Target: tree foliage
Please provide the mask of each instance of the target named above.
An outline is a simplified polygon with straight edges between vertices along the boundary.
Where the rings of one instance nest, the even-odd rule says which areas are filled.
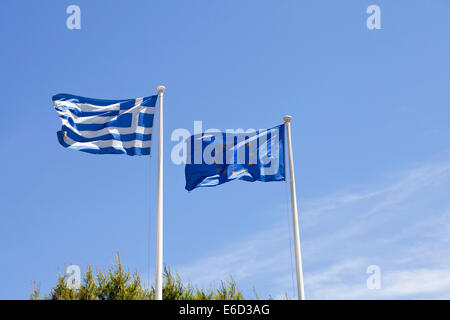
[[[29,298],[33,300],[45,299],[54,300],[150,300],[155,298],[155,289],[152,285],[150,289],[143,288],[140,276],[137,272],[131,273],[123,267],[118,253],[111,267],[105,270],[98,269],[94,275],[94,273],[91,266],[88,266],[86,272],[82,273],[80,285],[78,289],[72,289],[68,282],[69,275],[65,274],[58,275],[57,282],[55,286],[51,289],[49,294],[41,298],[39,288],[35,286]],[[200,289],[191,285],[191,283],[184,284],[181,279],[178,273],[174,275],[169,268],[164,268],[163,299],[168,300],[244,300],[243,294],[231,276],[227,281],[222,281],[218,288]]]

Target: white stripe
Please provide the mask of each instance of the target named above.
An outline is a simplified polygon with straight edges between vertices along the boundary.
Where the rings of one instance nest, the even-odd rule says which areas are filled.
[[[136,98],[135,101],[135,105],[141,105],[143,101],[143,97],[139,98]]]
[[[109,140],[90,142],[77,142],[65,136],[64,141],[72,147],[77,148],[84,148],[97,149],[102,148],[113,147],[119,149],[136,147],[141,148],[150,148],[153,141],[143,141],[139,140],[127,141]]]
[[[119,115],[111,116],[106,116],[96,115],[92,116],[80,117],[76,115],[69,110],[64,110],[62,111],[56,110],[59,116],[66,116],[72,118],[76,124],[104,124],[111,121],[116,119],[120,115],[127,113],[132,113],[135,118],[137,113],[154,114],[155,111],[154,108],[149,108],[142,106],[134,106],[133,108],[126,110],[120,110]]]
[[[109,127],[94,131],[79,131],[72,127],[70,123],[65,119],[61,119],[63,125],[67,126],[69,128],[74,132],[83,137],[88,138],[94,138],[102,136],[106,134],[112,133],[119,134],[130,134],[134,133],[151,134],[153,133],[153,128],[142,127],[140,126],[124,128],[113,127]]]
[[[66,101],[56,100],[53,103],[55,107],[64,106],[71,108],[75,108],[81,111],[86,112],[107,111],[115,111],[120,110],[120,103],[110,104],[112,105],[100,106],[83,103],[75,103],[70,101]]]
[[[155,109],[157,108],[153,107],[145,107],[144,105],[144,109],[140,112],[142,113],[151,114],[155,114]]]
[[[110,121],[115,120],[118,116],[118,115],[110,116],[103,116],[99,115],[83,117],[80,117],[74,114],[68,110],[60,111],[56,110],[59,116],[64,116],[71,117],[77,125],[78,124],[103,124]],[[122,114],[125,112],[120,112],[119,115]],[[125,111],[127,110],[122,110]]]
[[[120,110],[120,103],[116,103],[109,105],[103,106],[99,106],[90,104],[82,103],[77,103],[69,101],[54,100],[53,103],[55,107],[65,106],[65,107],[78,109],[79,111],[86,112],[109,111],[115,111]],[[143,98],[137,98],[135,105],[131,108],[138,106],[145,108],[145,113],[154,113],[156,108],[155,106],[141,106],[142,102],[143,102]]]
[[[137,126],[135,131],[136,133],[145,134],[152,134],[153,132],[153,128],[138,126]]]
[[[70,110],[55,110],[59,115],[63,115],[71,117],[74,119],[75,123],[105,123],[109,121],[113,120],[120,115],[129,112],[134,114],[140,112],[140,113],[153,114],[155,113],[155,107],[148,107],[139,105],[135,105],[129,109],[119,110],[112,110],[115,111],[119,111],[119,114],[115,116],[105,116],[99,115],[83,117],[78,116]],[[111,111],[109,110],[102,110],[105,111]]]
[[[154,114],[156,109],[156,106],[142,106],[144,108],[141,111],[141,113]],[[140,107],[143,101],[143,98],[137,98],[136,101],[135,105]]]

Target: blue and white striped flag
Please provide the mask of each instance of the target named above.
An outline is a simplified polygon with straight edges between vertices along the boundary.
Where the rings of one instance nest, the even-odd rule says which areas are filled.
[[[53,104],[62,122],[62,129],[57,133],[60,144],[65,147],[95,154],[127,154],[131,156],[138,155],[149,155],[151,147],[155,109],[157,95],[142,98],[122,100],[104,100],[87,98],[68,94],[58,94],[53,97]]]

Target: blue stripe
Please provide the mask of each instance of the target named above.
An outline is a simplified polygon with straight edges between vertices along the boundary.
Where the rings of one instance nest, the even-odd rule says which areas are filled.
[[[66,110],[79,117],[98,116],[116,116],[120,114],[120,110],[100,111],[90,111],[92,112],[81,111],[78,109],[65,106],[59,106],[54,108],[57,109],[55,110],[64,112]]]
[[[141,113],[139,114],[138,125],[140,126],[149,128],[153,127],[153,122],[154,116],[153,114]]]
[[[79,131],[95,131],[110,127],[128,128],[131,127],[133,114],[129,113],[124,113],[126,114],[119,115],[116,119],[103,123],[86,124],[78,123],[78,124],[74,122],[73,118],[65,116],[61,116],[61,118],[66,118],[69,122],[72,127]]]
[[[135,99],[112,100],[99,99],[95,99],[63,93],[64,94],[58,94],[53,96],[52,99],[54,101],[70,101],[76,103],[90,104],[98,106],[107,106],[112,104],[128,102],[129,101],[135,101]]]
[[[124,142],[129,141],[137,140],[146,141],[150,141],[152,136],[151,134],[132,133],[128,134],[124,134],[110,133],[97,137],[92,138],[88,138],[81,136],[73,131],[69,128],[63,124],[62,128],[62,132],[67,132],[68,137],[77,142],[89,142],[109,140],[116,140]]]
[[[93,154],[126,154],[131,156],[138,155],[149,155],[150,153],[150,148],[140,148],[136,147],[120,149],[117,149],[113,147],[101,148],[97,149],[87,148],[72,148],[71,145],[67,144],[64,140],[63,138],[64,134],[62,131],[58,131],[57,134],[58,140],[61,145],[66,148],[76,149],[77,150]]]
[[[153,95],[155,96],[144,97],[141,105],[144,106],[150,107],[154,107],[156,106],[156,102],[158,97],[157,95]]]
[[[68,94],[63,93],[61,94],[57,94],[52,97],[52,101],[70,101],[76,103],[81,103],[90,104],[98,106],[107,106],[112,104],[121,103],[121,109],[125,109],[130,108],[135,105],[136,99],[109,100],[101,99],[96,99],[79,96]],[[144,96],[142,104],[144,106],[154,107],[156,105],[157,95],[145,97]]]

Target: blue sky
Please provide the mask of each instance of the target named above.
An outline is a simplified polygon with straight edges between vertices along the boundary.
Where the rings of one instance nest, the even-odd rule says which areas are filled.
[[[294,296],[295,272],[292,257],[288,184],[234,181],[214,188],[197,189],[189,193],[184,190],[184,168],[170,162],[171,132],[179,127],[193,130],[193,120],[202,120],[204,128],[264,128],[281,124],[283,115],[291,113],[306,295],[308,299],[450,298],[450,199],[449,107],[450,61],[448,1],[248,1],[82,1],[3,1],[0,13],[1,109],[0,132],[2,175],[0,186],[0,231],[1,299],[27,299],[35,280],[40,283],[42,293],[47,293],[66,264],[108,266],[118,250],[127,266],[153,281],[156,213],[156,150],[153,157],[99,156],[64,149],[57,143],[56,132],[61,126],[50,100],[53,94],[64,92],[96,98],[119,99],[154,95],[156,85],[165,84],[165,158],[164,263],[196,285],[208,287],[232,274],[249,297],[255,287],[261,297]],[[81,30],[66,29],[66,8],[73,3],[81,7]],[[366,29],[366,8],[374,3],[381,7],[381,30]],[[381,267],[381,290],[368,290],[366,268],[372,264]]]

